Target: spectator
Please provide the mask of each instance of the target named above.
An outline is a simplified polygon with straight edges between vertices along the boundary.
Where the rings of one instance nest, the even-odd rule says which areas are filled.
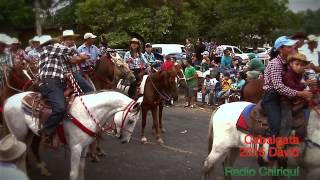
[[[203,55],[203,59],[201,65],[200,71],[203,72],[208,71],[211,63],[210,64],[209,53],[208,51],[205,51],[201,54]]]
[[[194,45],[192,44],[190,38],[187,38],[186,41],[185,48],[187,59],[192,57],[192,55],[195,51]]]
[[[195,64],[200,65],[201,61],[203,58],[201,54],[202,53],[204,52],[206,47],[203,42],[201,38],[198,38],[195,50],[196,56],[198,63]]]
[[[1,139],[0,144],[0,179],[5,180],[28,180],[28,177],[21,171],[16,167],[16,163],[20,161],[22,156],[25,154],[26,150],[26,145],[23,143],[17,140],[14,135],[10,134]]]
[[[220,43],[216,42],[215,55],[215,56],[214,60],[216,64],[220,64],[221,63],[221,59],[224,54],[224,50],[223,49],[219,44]]]
[[[238,73],[238,77],[237,78],[236,83],[235,83],[231,86],[235,87],[233,89],[237,91],[237,90],[241,90],[244,85],[245,85],[247,76],[245,75],[247,74],[242,71]]]
[[[195,68],[190,64],[193,63],[189,60],[187,60],[186,62],[185,60],[186,66],[185,71],[184,71],[187,84],[185,93],[186,101],[185,107],[189,107],[194,108],[195,100],[195,94],[194,90],[195,86],[195,79],[197,79],[197,76]]]
[[[248,79],[258,79],[259,75],[264,72],[265,68],[264,64],[262,62],[255,54],[251,53],[248,56],[250,61],[249,62],[247,66],[248,66],[247,69],[247,73]]]
[[[4,40],[8,37],[4,34],[0,34],[0,82],[2,82],[3,78],[3,70],[4,72],[3,68],[3,65],[12,66],[12,62],[9,55],[6,51],[6,49],[8,46],[10,42],[9,42],[6,40]]]
[[[230,52],[227,48],[225,51],[224,49],[224,56],[222,56],[221,60],[220,69],[222,73],[226,70],[231,68],[232,62],[232,58],[230,54]]]
[[[203,83],[202,88],[202,102],[204,105],[205,101],[205,97],[208,93],[209,95],[209,103],[208,103],[210,107],[213,103],[214,93],[214,89],[217,82],[217,80],[215,78],[211,79],[210,75],[206,75],[206,77]]]
[[[220,101],[220,100],[223,96],[228,97],[230,94],[230,92],[232,81],[230,77],[230,74],[228,73],[224,73],[223,78],[221,81],[221,91],[216,95],[216,99],[215,101],[217,106],[218,104],[216,103]]]
[[[100,54],[101,54],[98,48],[94,45],[94,41],[97,36],[91,33],[88,33],[84,34],[84,44],[83,44],[77,49],[79,54],[85,54],[91,58],[89,59],[88,59],[84,62],[80,64],[80,66],[81,70],[86,71],[90,70],[94,67],[96,62],[99,58]]]

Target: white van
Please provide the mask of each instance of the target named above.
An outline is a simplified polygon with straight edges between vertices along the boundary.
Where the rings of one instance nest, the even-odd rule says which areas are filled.
[[[153,44],[152,47],[155,51],[163,55],[165,55],[177,53],[181,53],[185,52],[184,49],[184,45],[176,44]]]

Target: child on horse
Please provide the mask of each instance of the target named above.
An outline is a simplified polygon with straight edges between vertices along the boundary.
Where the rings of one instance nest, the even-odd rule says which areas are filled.
[[[281,125],[281,104],[280,95],[291,97],[301,97],[305,99],[311,98],[312,94],[307,91],[298,91],[291,88],[283,84],[282,76],[285,72],[284,67],[287,63],[287,58],[293,51],[293,47],[297,41],[292,40],[285,36],[280,36],[275,42],[274,47],[278,55],[268,63],[264,73],[264,84],[263,88],[265,92],[262,98],[262,102],[261,104],[265,111],[268,118],[268,122],[270,127],[270,136],[279,136],[279,133]]]

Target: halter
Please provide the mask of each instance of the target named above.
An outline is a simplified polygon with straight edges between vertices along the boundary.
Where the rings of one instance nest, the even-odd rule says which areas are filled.
[[[152,75],[150,71],[148,71],[148,75],[151,77],[149,79],[153,87],[158,94],[161,98],[167,101],[171,100],[171,97],[165,93],[163,91],[163,93],[157,88],[152,80],[151,75]]]

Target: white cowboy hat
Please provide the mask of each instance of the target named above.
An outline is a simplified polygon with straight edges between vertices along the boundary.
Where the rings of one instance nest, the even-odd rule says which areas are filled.
[[[0,161],[11,161],[21,157],[26,150],[26,145],[22,142],[18,141],[14,135],[10,134],[1,139],[0,144]]]
[[[317,37],[314,35],[312,34],[307,36],[308,40],[308,42],[316,42],[317,41]]]
[[[73,30],[64,30],[62,33],[62,37],[61,35],[62,39],[64,37],[71,37],[69,36],[74,37],[78,37],[79,35],[80,34],[75,34]]]
[[[12,38],[6,34],[0,33],[0,43],[2,43],[6,45],[11,45],[12,43]]]
[[[42,36],[34,36],[32,40],[31,38],[31,42],[40,42],[40,37]]]
[[[41,46],[42,46],[48,43],[53,41],[57,41],[58,40],[53,38],[49,35],[43,35],[39,37],[40,45]]]
[[[97,37],[97,36],[91,33],[85,33],[84,35],[84,39],[89,39],[89,38],[93,39]]]
[[[21,43],[17,38],[13,37],[12,40],[11,44],[21,44]]]

